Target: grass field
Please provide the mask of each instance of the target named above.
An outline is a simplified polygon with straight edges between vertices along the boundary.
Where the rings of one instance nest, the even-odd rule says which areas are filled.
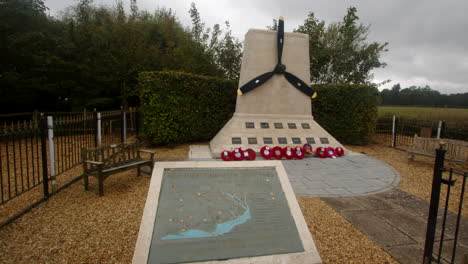
[[[378,111],[378,116],[380,117],[396,115],[402,117],[414,119],[427,120],[436,120],[457,121],[468,122],[468,109],[452,108],[440,108],[418,107],[389,106],[379,106]]]

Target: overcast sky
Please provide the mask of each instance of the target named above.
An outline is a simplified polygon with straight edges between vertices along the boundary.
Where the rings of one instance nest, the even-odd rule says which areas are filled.
[[[468,92],[468,20],[466,13],[468,9],[468,1],[464,0],[359,0],[246,0],[136,0],[140,10],[154,11],[158,7],[172,8],[183,25],[190,26],[191,22],[188,12],[191,2],[195,2],[198,10],[207,27],[210,27],[216,23],[222,24],[228,20],[235,35],[242,41],[249,27],[263,29],[272,24],[272,19],[285,16],[285,31],[291,31],[304,21],[310,11],[314,12],[316,17],[329,23],[341,20],[349,6],[356,6],[360,22],[366,25],[371,25],[369,41],[389,42],[389,51],[382,56],[382,60],[388,64],[387,68],[374,70],[374,81],[379,83],[390,78],[391,82],[380,88],[391,88],[395,83],[400,83],[402,87],[430,85],[430,87],[443,93],[461,93]],[[70,0],[45,0],[46,5],[50,8],[50,14],[55,15],[66,7],[77,2]],[[115,0],[94,0],[96,5],[115,5]]]

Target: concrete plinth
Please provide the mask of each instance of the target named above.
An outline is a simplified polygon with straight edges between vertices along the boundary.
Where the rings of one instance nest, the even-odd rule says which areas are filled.
[[[250,148],[259,153],[261,147],[266,145],[273,146],[301,146],[306,143],[311,143],[314,149],[320,146],[326,147],[330,146],[337,147],[342,145],[325,130],[313,120],[313,116],[301,115],[267,115],[239,114],[235,113],[233,117],[214,138],[210,142],[211,153],[213,158],[219,158],[222,151],[240,147],[244,149]],[[253,123],[254,128],[247,128]],[[250,122],[250,125],[245,124]],[[268,123],[268,128],[265,127]]]
[[[311,107],[311,98],[301,92],[289,83],[283,75],[278,74],[273,76],[270,80],[246,94],[237,97],[236,108],[234,116],[210,142],[211,153],[213,158],[219,158],[222,151],[240,147],[244,149],[251,148],[258,152],[263,145],[275,146],[301,146],[306,143],[311,143],[314,148],[320,146],[344,147],[318,124],[313,119]],[[261,74],[272,71],[277,63],[277,31],[272,31],[252,29],[246,34],[241,69],[239,87]],[[308,35],[296,33],[285,33],[282,63],[286,65],[286,70],[300,78],[307,83],[310,83]]]

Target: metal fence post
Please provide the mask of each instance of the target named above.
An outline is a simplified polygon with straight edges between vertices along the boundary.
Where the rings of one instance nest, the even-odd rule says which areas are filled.
[[[47,116],[48,139],[49,147],[49,156],[50,172],[50,176],[52,187],[52,192],[56,191],[56,184],[55,163],[55,152],[54,143],[53,122],[53,117],[51,116]]]
[[[445,138],[446,126],[446,121],[444,120],[442,120],[441,127],[440,137],[443,138]]]
[[[40,120],[40,126],[41,148],[42,167],[43,185],[43,192],[45,197],[49,197],[48,175],[47,158],[47,148],[46,144],[47,130],[47,123],[46,119],[43,114],[44,113],[41,113]]]
[[[95,137],[94,144],[95,142],[95,147],[98,147],[98,140],[97,125],[97,114],[96,107],[93,112],[93,119],[94,127],[96,128]]]
[[[442,122],[443,121],[439,121],[438,123],[437,134],[436,138],[439,139],[440,139],[441,132]]]
[[[444,160],[446,151],[447,150],[443,149],[444,143],[440,141],[440,147],[436,151],[436,157],[433,174],[433,178],[431,196],[429,212],[428,216],[426,236],[423,259],[423,264],[428,264],[432,263],[433,246],[434,242],[436,228],[437,218],[439,203],[440,193],[444,163]]]
[[[96,134],[97,138],[97,142],[96,143],[97,147],[101,147],[102,143],[101,126],[101,113],[98,113],[96,114],[97,128]]]
[[[397,122],[396,115],[393,115],[392,124],[392,148],[395,148],[396,146],[396,130]]]
[[[140,109],[137,107],[135,110],[135,132],[137,137],[139,136],[140,122],[139,124],[140,118]]]
[[[121,143],[125,143],[126,141],[126,115],[125,108],[121,107]]]

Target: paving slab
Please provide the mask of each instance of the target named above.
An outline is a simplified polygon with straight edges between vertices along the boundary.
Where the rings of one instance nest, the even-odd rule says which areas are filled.
[[[412,245],[402,245],[390,247],[385,247],[384,249],[394,258],[401,264],[409,264],[422,263],[424,250],[419,245],[415,244],[410,244]]]
[[[397,188],[385,192],[364,196],[339,198],[335,197],[321,198],[350,222],[354,226],[365,234],[378,245],[383,248],[400,263],[422,263],[427,224],[427,217],[430,203]],[[452,254],[456,217],[454,213],[448,212],[445,233],[442,250],[441,263],[448,263]],[[456,263],[463,263],[465,257],[468,253],[468,219],[462,218],[457,246]],[[438,218],[434,248],[435,256],[438,251],[439,245],[441,238],[441,229],[444,210],[440,209]]]
[[[358,196],[382,192],[388,190],[397,186],[400,180],[400,175],[391,167],[383,162],[361,154],[353,154],[333,159],[327,159],[309,158],[291,161],[287,160],[283,161],[284,166],[288,174],[290,181],[294,181],[299,178],[305,178],[311,181],[303,182],[302,188],[296,190],[297,187],[293,186],[297,194],[304,196],[315,197],[335,197]],[[304,192],[304,188],[308,188],[311,192]],[[322,188],[322,190],[317,189]]]
[[[376,242],[382,247],[387,247],[410,244],[414,244],[416,241],[399,230],[399,229],[378,217],[373,214],[373,212],[365,210],[366,211],[347,211],[340,213],[357,228],[359,229],[365,234],[372,240]]]

